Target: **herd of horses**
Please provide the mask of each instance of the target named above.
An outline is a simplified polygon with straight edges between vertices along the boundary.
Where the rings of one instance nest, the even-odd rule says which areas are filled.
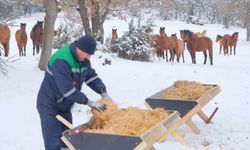
[[[37,22],[33,27],[30,33],[30,37],[32,41],[33,45],[33,55],[38,54],[41,48],[42,48],[42,44],[43,26],[43,21],[37,21]],[[20,29],[15,32],[15,36],[19,52],[19,56],[26,56],[27,35],[26,30],[26,23],[20,23]],[[10,28],[6,25],[0,24],[0,43],[2,44],[4,51],[4,55],[7,57],[9,54],[9,42],[11,33]],[[0,54],[1,56],[1,52],[0,50]]]
[[[184,64],[184,55],[185,45],[190,53],[193,64],[196,64],[196,52],[203,52],[204,56],[204,64],[206,64],[207,58],[207,50],[210,60],[210,64],[213,65],[213,43],[211,39],[206,35],[206,29],[202,33],[198,32],[195,33],[189,30],[180,30],[180,35],[181,39],[177,38],[176,34],[172,34],[171,36],[168,36],[165,31],[165,27],[160,27],[159,33],[152,36],[153,45],[151,45],[155,48],[157,56],[166,59],[167,63],[169,61],[174,62],[175,54],[177,58],[177,62],[179,62],[181,57]],[[238,32],[236,32],[231,35],[227,34],[222,36],[217,34],[216,42],[219,42],[220,48],[219,53],[220,55],[223,48],[224,55],[232,54],[232,47],[234,55],[236,54],[236,49],[238,37]],[[43,25],[43,21],[38,21],[33,27],[30,33],[30,37],[32,41],[33,47],[33,55],[38,54],[42,47]],[[20,24],[20,29],[16,31],[15,35],[18,48],[19,52],[19,56],[26,56],[27,35],[26,30],[26,26],[25,22]],[[10,36],[11,32],[9,27],[0,23],[0,43],[2,44],[4,51],[6,57],[9,53],[9,44]],[[118,37],[117,34],[117,29],[113,26],[112,32],[111,43],[114,43]],[[170,59],[168,59],[168,52],[170,55]]]
[[[168,53],[170,53],[170,57],[169,61],[175,62],[174,61],[175,54],[177,57],[177,62],[179,62],[180,58],[181,55],[184,63],[184,55],[185,44],[191,56],[192,62],[194,64],[196,64],[196,52],[203,52],[204,56],[204,64],[206,64],[207,59],[207,55],[209,55],[210,63],[212,66],[213,64],[213,44],[212,40],[208,37],[206,35],[206,30],[205,30],[201,33],[199,32],[195,33],[189,30],[180,30],[180,35],[181,39],[177,38],[176,34],[171,34],[173,35],[169,36],[165,33],[165,27],[160,27],[160,29],[159,34],[158,34],[152,36],[153,43],[153,47],[155,48],[157,56],[159,57],[163,57],[164,60],[164,52],[166,56],[166,60],[168,63]],[[234,54],[236,54],[236,48],[238,37],[238,32],[236,32],[231,35],[227,34],[223,36],[217,35],[216,42],[219,42],[220,46],[220,50],[219,54],[221,54],[221,50],[223,46],[224,54],[224,55],[228,54],[229,56],[228,50],[230,46],[230,56],[232,53],[232,46],[234,49]]]

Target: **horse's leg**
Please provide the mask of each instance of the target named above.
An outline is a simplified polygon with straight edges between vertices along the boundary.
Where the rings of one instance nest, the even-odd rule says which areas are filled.
[[[32,41],[33,45],[33,57],[35,54],[35,43],[36,42]]]
[[[213,50],[211,46],[208,50],[209,52],[210,64],[213,65]]]
[[[219,56],[221,54],[222,46],[220,44]],[[225,54],[225,49],[224,51],[224,56]]]
[[[207,54],[206,50],[203,51],[204,57],[204,64],[206,64],[207,58]]]
[[[230,46],[230,56],[232,53],[232,46]]]
[[[39,43],[36,43],[36,54],[39,54],[39,47],[40,49]]]
[[[166,58],[166,62],[168,62],[168,49],[166,49],[165,52],[166,52],[165,56]]]
[[[184,52],[182,52],[181,55],[182,55],[183,63],[185,63],[184,56]]]
[[[236,44],[234,47],[234,55],[236,55]]]
[[[24,44],[24,56],[26,56],[26,44]]]
[[[192,62],[193,60],[193,64],[196,64],[196,52],[194,51],[192,51],[193,58]]]

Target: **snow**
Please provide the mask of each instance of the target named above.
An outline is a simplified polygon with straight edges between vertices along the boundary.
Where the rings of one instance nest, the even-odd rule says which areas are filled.
[[[202,132],[198,135],[189,132],[185,138],[187,145],[181,145],[170,136],[164,143],[155,144],[156,150],[164,150],[168,149],[175,150],[205,150],[209,149],[216,150],[222,149],[227,150],[245,150],[249,149],[250,144],[250,119],[249,115],[250,111],[249,107],[250,97],[248,93],[250,90],[250,50],[250,42],[245,41],[245,37],[246,33],[245,29],[235,28],[225,29],[220,25],[216,24],[210,25],[198,26],[177,21],[163,21],[157,20],[154,32],[158,33],[160,26],[166,26],[165,32],[169,35],[176,32],[179,37],[179,30],[184,29],[189,29],[193,31],[200,31],[207,30],[207,35],[213,40],[214,54],[214,65],[211,67],[208,59],[207,65],[203,65],[203,53],[197,53],[197,64],[193,66],[188,51],[185,51],[185,59],[186,63],[167,63],[163,60],[156,59],[154,62],[142,62],[132,61],[116,58],[112,58],[112,65],[102,65],[102,61],[97,56],[101,54],[98,51],[92,58],[92,64],[95,69],[108,88],[109,95],[122,107],[138,106],[145,109],[144,103],[145,99],[164,88],[171,86],[174,81],[179,80],[189,80],[203,83],[216,84],[220,86],[222,91],[205,106],[203,111],[210,115],[216,106],[220,108],[213,119],[213,123],[208,125],[195,115],[192,119]],[[20,57],[18,61],[11,63],[11,67],[8,67],[8,76],[0,75],[0,116],[1,120],[0,137],[0,150],[29,150],[33,149],[40,150],[44,149],[39,116],[36,109],[36,97],[45,72],[38,70],[39,55],[32,57],[32,44],[29,37],[27,48],[27,57]],[[233,33],[234,32],[239,32],[239,38],[237,50],[237,55],[225,56],[218,54],[219,47],[215,40],[217,34]],[[10,56],[19,57],[14,35],[21,21],[28,24],[26,29],[28,36],[32,27],[37,21],[43,19],[44,14],[37,14],[16,20],[16,26],[11,28]],[[78,125],[87,121],[90,117],[89,108],[82,105],[75,105],[72,110],[74,121],[73,125]],[[105,32],[105,37],[111,36],[111,31],[113,26],[117,26],[119,38],[127,30],[128,22],[113,19],[106,22],[104,26]],[[82,90],[91,99],[96,100],[101,97],[93,92],[85,85]],[[56,25],[57,27],[62,20],[62,15],[59,15]]]

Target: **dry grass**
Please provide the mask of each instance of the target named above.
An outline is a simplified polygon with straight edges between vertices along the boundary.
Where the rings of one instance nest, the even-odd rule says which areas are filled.
[[[196,100],[200,98],[203,95],[209,90],[214,87],[209,85],[204,85],[200,83],[193,81],[175,81],[172,88],[164,92],[161,98],[177,99],[192,100]]]
[[[101,102],[107,104],[108,104],[107,110],[103,112],[93,111],[93,116],[91,120],[90,121],[90,129],[85,130],[90,132],[107,133],[111,134],[128,135],[133,135],[138,136],[144,133],[149,129],[164,119],[169,115],[170,115],[170,112],[165,111],[164,109],[158,108],[153,110],[149,110],[141,109],[136,107],[132,107],[118,110],[117,108],[118,108],[116,104],[111,102],[106,103],[106,102],[102,100]]]

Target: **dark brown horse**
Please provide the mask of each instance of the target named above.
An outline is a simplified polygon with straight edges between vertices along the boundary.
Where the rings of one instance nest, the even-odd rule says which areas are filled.
[[[33,47],[33,55],[35,55],[35,51],[36,49],[36,54],[38,54],[40,50],[40,48],[42,48],[43,28],[43,21],[37,21],[37,23],[32,29],[30,33],[30,38],[32,39]]]
[[[9,53],[9,47],[10,33],[11,33],[10,28],[6,25],[0,24],[0,42],[2,45],[4,49],[5,56],[7,57]],[[0,51],[0,55],[1,57],[1,53]]]
[[[238,32],[234,32],[231,37],[230,40],[229,44],[230,48],[230,56],[232,53],[232,46],[234,49],[234,55],[236,55],[236,48],[238,39],[238,35],[239,33]]]
[[[212,66],[213,64],[213,49],[212,40],[208,37],[202,37],[198,38],[194,33],[188,30],[183,30],[181,34],[183,34],[182,36],[183,40],[187,43],[187,48],[189,51],[192,59],[192,63],[195,64],[196,64],[196,57],[195,52],[203,52],[204,56],[204,64],[206,64],[207,56],[207,49],[209,53],[210,63]]]
[[[219,54],[221,54],[221,51],[223,47],[224,55],[228,54],[228,49],[231,36],[232,35],[227,34],[223,35],[225,36],[217,35],[216,40],[216,42],[219,42],[220,47]]]
[[[19,56],[26,56],[26,49],[27,39],[27,35],[25,29],[26,31],[26,23],[21,23],[20,25],[20,29],[16,31],[15,36],[17,44],[19,51]]]

